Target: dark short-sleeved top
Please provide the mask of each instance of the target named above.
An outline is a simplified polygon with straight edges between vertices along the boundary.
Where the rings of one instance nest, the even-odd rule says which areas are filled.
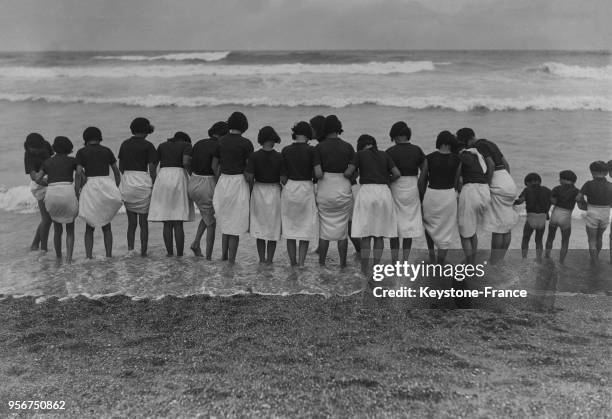
[[[42,166],[43,162],[54,154],[51,146],[49,142],[45,141],[43,144],[36,144],[41,146],[35,148],[31,147],[28,147],[24,154],[24,165],[25,173],[29,174],[33,171],[39,171]]]
[[[118,155],[121,169],[129,171],[148,171],[148,167],[149,163],[157,163],[157,153],[153,144],[144,138],[133,137],[126,140],[121,144]]]
[[[552,190],[551,196],[557,200],[555,206],[569,210],[573,210],[577,201],[575,201],[577,194],[581,191],[573,185],[569,184],[563,184],[555,187]]]
[[[391,170],[396,166],[394,162],[386,152],[377,150],[367,149],[356,152],[352,163],[359,171],[359,184],[388,184],[390,180]]]
[[[417,176],[419,168],[425,159],[425,156],[420,147],[410,143],[399,143],[386,150],[386,152],[393,161],[400,172],[401,176]]]
[[[190,156],[192,153],[192,147],[190,143],[182,141],[172,141],[168,140],[157,147],[157,155],[160,166],[160,168],[169,167],[176,167],[183,168],[183,156]]]
[[[202,139],[194,144],[193,149],[191,167],[194,174],[204,176],[209,176],[214,175],[212,164],[213,158],[218,156],[219,143],[216,138],[210,138],[206,139]]]
[[[434,189],[450,189],[455,187],[455,181],[457,172],[460,162],[459,156],[453,153],[446,154],[435,151],[426,156],[428,163],[428,187]]]
[[[532,185],[524,189],[519,196],[519,198],[525,198],[526,212],[539,214],[544,213],[548,213],[551,205],[550,200],[552,192],[547,187],[539,185]]]
[[[112,151],[108,148],[99,144],[87,144],[77,152],[75,157],[77,165],[80,165],[84,168],[86,177],[101,176],[109,176],[109,167],[116,163],[116,159]]]
[[[64,154],[56,154],[56,155],[46,160],[42,165],[42,169],[47,176],[47,180],[48,184],[59,182],[74,182],[74,172],[76,169],[77,164],[75,158]]]
[[[245,172],[254,174],[254,178],[256,182],[265,183],[279,183],[281,174],[282,158],[281,154],[275,150],[268,150],[260,149],[249,156]]]
[[[327,138],[315,147],[314,160],[314,165],[321,165],[322,171],[330,173],[344,173],[350,163],[352,163],[355,153],[353,146],[347,142],[339,138]]]
[[[586,196],[587,203],[592,205],[603,206],[612,205],[612,183],[608,182],[605,178],[598,178],[587,181],[580,190],[581,193]]]
[[[249,156],[253,153],[254,149],[253,145],[250,140],[238,134],[228,134],[218,140],[219,144],[216,157],[219,158],[220,171],[222,174],[233,175],[241,174],[244,172]]]
[[[474,146],[485,158],[491,157],[495,165],[495,170],[505,169],[505,166],[503,160],[504,157],[498,146],[494,143],[485,139],[477,140]]]
[[[306,143],[296,142],[283,148],[281,152],[282,159],[281,174],[291,180],[300,181],[309,180],[313,180],[314,154],[314,148]]]
[[[459,155],[462,165],[461,173],[463,184],[474,183],[478,183],[483,184],[488,182],[486,170],[483,172],[482,168],[478,159],[478,156],[470,152],[464,152],[460,153]]]

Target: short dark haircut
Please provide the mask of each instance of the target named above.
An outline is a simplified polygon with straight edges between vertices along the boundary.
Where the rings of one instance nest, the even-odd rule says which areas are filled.
[[[564,170],[559,173],[559,177],[560,179],[569,181],[573,183],[575,183],[577,180],[577,176],[573,171],[569,170]]]
[[[459,143],[466,144],[470,139],[475,138],[475,133],[473,129],[466,127],[458,130],[456,133],[457,140]]]
[[[245,115],[241,112],[233,112],[228,119],[227,123],[229,130],[236,130],[241,132],[245,132],[248,128],[248,121]]]
[[[46,141],[42,135],[38,133],[34,132],[27,135],[26,139],[24,143],[24,149],[41,149],[45,147],[46,143]]]
[[[102,141],[102,134],[100,129],[92,126],[87,128],[83,131],[83,139],[85,143],[89,142],[90,141]]]
[[[370,145],[374,146],[372,148],[376,150],[377,148],[377,144],[376,139],[372,136],[367,134],[363,134],[358,138],[357,145],[357,151],[360,151],[364,149],[368,146]]]
[[[343,132],[341,120],[340,122],[339,118],[335,115],[330,115],[325,118],[324,124],[324,128],[323,133],[326,135],[335,133],[340,134]]]
[[[324,129],[325,121],[326,117],[322,115],[318,115],[310,119],[309,123],[312,129],[313,133],[313,137],[320,141],[325,138]]]
[[[611,172],[612,172],[612,160],[609,160],[607,163],[608,171]]]
[[[292,127],[292,138],[294,139],[299,135],[301,135],[309,139],[312,139],[313,134],[311,125],[305,121],[301,121],[297,123]]]
[[[451,149],[454,149],[456,140],[455,136],[449,131],[446,130],[439,133],[436,140],[436,148],[438,149],[442,147],[443,146],[447,145],[451,147]]]
[[[405,136],[409,141],[411,137],[411,130],[409,126],[403,121],[399,121],[395,123],[394,123],[391,128],[389,132],[389,135],[391,139],[393,139],[400,136]]]
[[[153,127],[148,119],[143,117],[137,117],[131,122],[130,127],[132,134],[151,134],[153,131]]]
[[[608,172],[608,166],[606,162],[599,160],[601,161],[596,161],[592,162],[589,166],[590,171],[593,172],[601,173]]]
[[[219,121],[215,123],[214,123],[208,131],[208,133],[209,137],[218,136],[220,137],[226,135],[228,132],[228,124],[224,121]]]
[[[62,154],[69,154],[72,152],[73,148],[73,144],[67,137],[63,136],[57,136],[54,140],[52,147],[55,152],[55,153]]]
[[[273,127],[269,126],[264,126],[264,127],[260,129],[257,139],[259,144],[262,145],[267,142],[272,141],[275,143],[280,143],[280,138],[276,131],[275,131]]]
[[[542,180],[539,174],[534,172],[527,174],[524,179],[524,184],[527,185],[532,182],[536,182],[541,183]]]

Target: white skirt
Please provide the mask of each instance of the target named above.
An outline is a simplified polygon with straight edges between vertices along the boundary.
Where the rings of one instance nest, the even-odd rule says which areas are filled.
[[[70,182],[56,182],[49,185],[45,197],[45,206],[52,220],[57,223],[66,224],[74,222],[79,212],[79,203],[76,196],[74,184]]]
[[[608,226],[610,222],[610,206],[601,206],[588,204],[586,212],[584,216],[586,227],[594,229],[601,229],[605,230]]]
[[[318,223],[318,214],[315,197],[313,182],[308,180],[300,181],[288,180],[281,193],[281,217],[282,233],[285,238],[291,240],[299,240],[312,241],[317,237]]]
[[[42,185],[40,185],[32,180],[31,179],[30,186],[30,191],[37,201],[41,201],[44,200],[47,187]]]
[[[119,187],[126,210],[140,214],[145,214],[149,212],[152,190],[152,181],[149,173],[142,171],[125,171],[122,176],[121,182]]]
[[[121,194],[113,179],[107,176],[97,176],[95,177],[88,177],[86,182],[81,191],[79,202],[79,217],[83,218],[88,225],[94,227],[101,227],[110,223],[122,206]]]
[[[489,185],[485,183],[468,183],[463,186],[459,196],[458,207],[458,223],[459,233],[462,237],[467,238],[474,236],[477,232],[479,227],[482,227],[484,214],[491,200],[489,188]]]
[[[202,219],[207,226],[215,224],[215,215],[213,205],[213,198],[215,189],[216,181],[215,177],[211,175],[207,176],[192,174],[189,179],[188,188],[188,195],[198,208]]]
[[[384,237],[391,238],[397,236],[397,223],[393,198],[388,185],[384,184],[362,184],[354,205],[351,235],[353,237]]]
[[[249,186],[242,174],[234,175],[221,174],[216,186],[213,197],[213,205],[218,226],[222,234],[235,235],[239,235],[249,231],[249,215],[250,197]]]
[[[187,188],[188,179],[186,171],[182,168],[176,167],[165,167],[160,169],[153,187],[148,220],[157,222],[166,221],[193,221],[195,217],[193,203],[188,197]]]
[[[316,199],[319,215],[320,228],[319,235],[320,239],[335,241],[346,239],[348,238],[348,224],[351,213],[353,198],[350,181],[344,177],[343,173],[324,173],[323,178],[318,181]]]
[[[393,199],[397,222],[397,232],[395,237],[408,238],[420,237],[424,234],[424,230],[422,220],[421,204],[418,187],[417,176],[402,176],[390,184],[390,188]]]
[[[572,212],[571,210],[555,206],[551,214],[549,225],[552,226],[558,226],[562,230],[566,229],[571,228],[571,222]]]
[[[423,220],[425,229],[436,245],[440,249],[448,249],[454,240],[457,230],[457,195],[455,189],[434,189],[428,188],[423,199]]]
[[[281,191],[280,184],[274,183],[263,183],[255,182],[251,195],[250,202],[250,233],[253,238],[265,240],[278,241],[281,235]]]
[[[490,189],[491,200],[483,216],[483,228],[493,233],[509,233],[518,221],[518,215],[513,206],[515,200],[517,195],[517,186],[506,169],[494,171]]]

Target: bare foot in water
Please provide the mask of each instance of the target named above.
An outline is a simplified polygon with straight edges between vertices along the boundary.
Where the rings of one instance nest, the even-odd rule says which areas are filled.
[[[190,248],[196,257],[203,257],[203,255],[201,251],[201,248],[197,247],[196,248],[193,244]]]

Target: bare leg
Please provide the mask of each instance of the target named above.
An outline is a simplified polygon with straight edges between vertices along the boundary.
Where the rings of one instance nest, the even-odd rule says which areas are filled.
[[[545,257],[550,259],[550,255],[556,235],[557,225],[551,224],[549,224],[548,232],[546,241],[545,246]]]
[[[460,237],[461,244],[466,260],[467,263],[472,263],[473,256],[474,254],[474,250],[472,244],[472,237],[464,238],[466,237]]]
[[[301,240],[299,243],[299,254],[298,265],[300,266],[304,266],[306,257],[307,255],[309,245],[309,241]]]
[[[537,260],[541,262],[543,250],[543,237],[545,232],[545,228],[541,228],[543,229],[537,229],[535,232],[536,255]]]
[[[259,258],[259,263],[261,264],[265,263],[266,259],[266,254],[265,256],[266,249],[266,245],[265,240],[261,239],[256,239],[256,245]]]
[[[214,245],[216,228],[216,224],[211,224],[213,225],[208,226],[206,236],[206,259],[211,261]]]
[[[597,265],[598,261],[597,240],[597,229],[594,228],[586,227],[586,230],[588,241],[591,265]]]
[[[193,251],[194,255],[199,257],[204,256],[202,255],[200,242],[201,244],[201,239],[206,229],[206,225],[204,221],[205,220],[200,220],[196,233],[194,240],[190,248]]]
[[[141,256],[143,257],[147,256],[148,248],[148,238],[149,234],[148,223],[148,214],[138,214],[138,218],[140,230],[141,250]]]
[[[501,253],[503,252],[504,238],[504,233],[492,233],[491,238],[491,245],[490,264],[494,264],[502,260]]]
[[[35,231],[35,235],[31,244],[30,250],[32,251],[39,250],[40,246],[40,236],[41,224],[40,222]]]
[[[337,244],[340,260],[340,267],[342,268],[346,267],[347,263],[348,243],[348,239],[338,240]],[[359,248],[360,250],[360,246],[359,244]]]
[[[445,262],[448,251],[448,249],[438,249],[437,262],[439,264],[444,264]]]
[[[62,224],[57,222],[53,222],[54,232],[54,245],[56,256],[59,259],[63,258],[62,257],[62,240],[63,228]]]
[[[135,239],[135,235],[137,227],[138,221],[137,219],[139,215],[134,212],[126,210],[128,220],[127,235],[127,240],[128,250],[130,251],[134,249]]]
[[[367,275],[368,270],[370,262],[371,245],[372,237],[365,237],[361,238],[360,248],[361,250],[361,268],[363,275]]]
[[[107,259],[112,257],[112,255],[113,239],[111,227],[110,223],[102,227],[104,241],[104,245]]]
[[[184,233],[183,221],[173,221],[174,238],[176,243],[177,255],[179,257],[183,256],[185,236]]]
[[[399,261],[399,237],[395,237],[390,239],[391,258],[393,262],[395,262]]]
[[[600,253],[603,246],[603,236],[605,229],[601,228],[598,228],[597,231],[596,242],[597,256],[599,256],[599,252]]]
[[[412,240],[412,238],[404,238],[402,242],[403,254],[403,260],[406,261],[408,260],[411,252]]]
[[[164,242],[167,252],[167,256],[171,256],[174,254],[173,247],[173,229],[172,222],[170,221],[164,221],[163,224],[163,238]]]
[[[67,248],[66,256],[66,261],[67,263],[71,263],[73,254],[75,238],[74,229],[74,222],[66,224],[66,250]]]
[[[429,256],[429,262],[432,263],[436,263],[436,259],[435,246],[433,240],[427,232],[425,232],[425,235],[428,248]]]
[[[289,256],[291,266],[295,266],[297,265],[297,261],[296,252],[297,252],[296,245],[296,240],[292,239],[287,239],[286,243],[288,256]],[[301,246],[301,241],[300,244]]]
[[[237,254],[237,250],[239,245],[239,236],[237,235],[228,235],[228,259],[231,264],[235,263],[236,258]]]
[[[84,240],[86,255],[87,258],[90,259],[92,258],[93,244],[93,236],[95,228],[91,226],[87,225],[86,226]]]
[[[522,252],[522,257],[523,259],[527,258],[528,252],[529,242],[532,234],[534,230],[528,222],[525,222],[523,232],[521,248]]]
[[[229,235],[225,234],[222,234],[222,258],[221,258],[223,261],[228,260],[229,237]]]
[[[567,228],[569,229],[561,230],[562,239],[560,255],[560,259],[559,260],[562,265],[564,264],[564,261],[568,251],[571,232],[571,228]]]
[[[329,240],[321,239],[320,237],[319,242],[319,248],[318,246],[319,252],[318,251],[319,257],[319,264],[321,265],[325,265],[326,261],[326,259],[329,247]]]
[[[511,243],[511,231],[508,232],[503,234],[502,239],[502,244],[501,259],[503,260],[505,257],[507,250],[508,250]]]
[[[384,238],[382,237],[376,237],[374,238],[373,251],[373,260],[374,264],[379,264],[382,258],[383,251],[384,247]]]
[[[267,243],[267,256],[266,263],[268,264],[272,264],[275,253],[277,242],[275,241],[269,240]]]
[[[349,237],[357,254],[360,254],[361,246],[361,242],[360,238],[355,238],[351,236],[352,225],[352,221],[349,221],[348,224]]]
[[[52,223],[53,223],[49,214],[47,211],[43,201],[38,201],[39,209],[41,214],[40,235],[40,250],[47,251],[48,238],[50,230]]]

